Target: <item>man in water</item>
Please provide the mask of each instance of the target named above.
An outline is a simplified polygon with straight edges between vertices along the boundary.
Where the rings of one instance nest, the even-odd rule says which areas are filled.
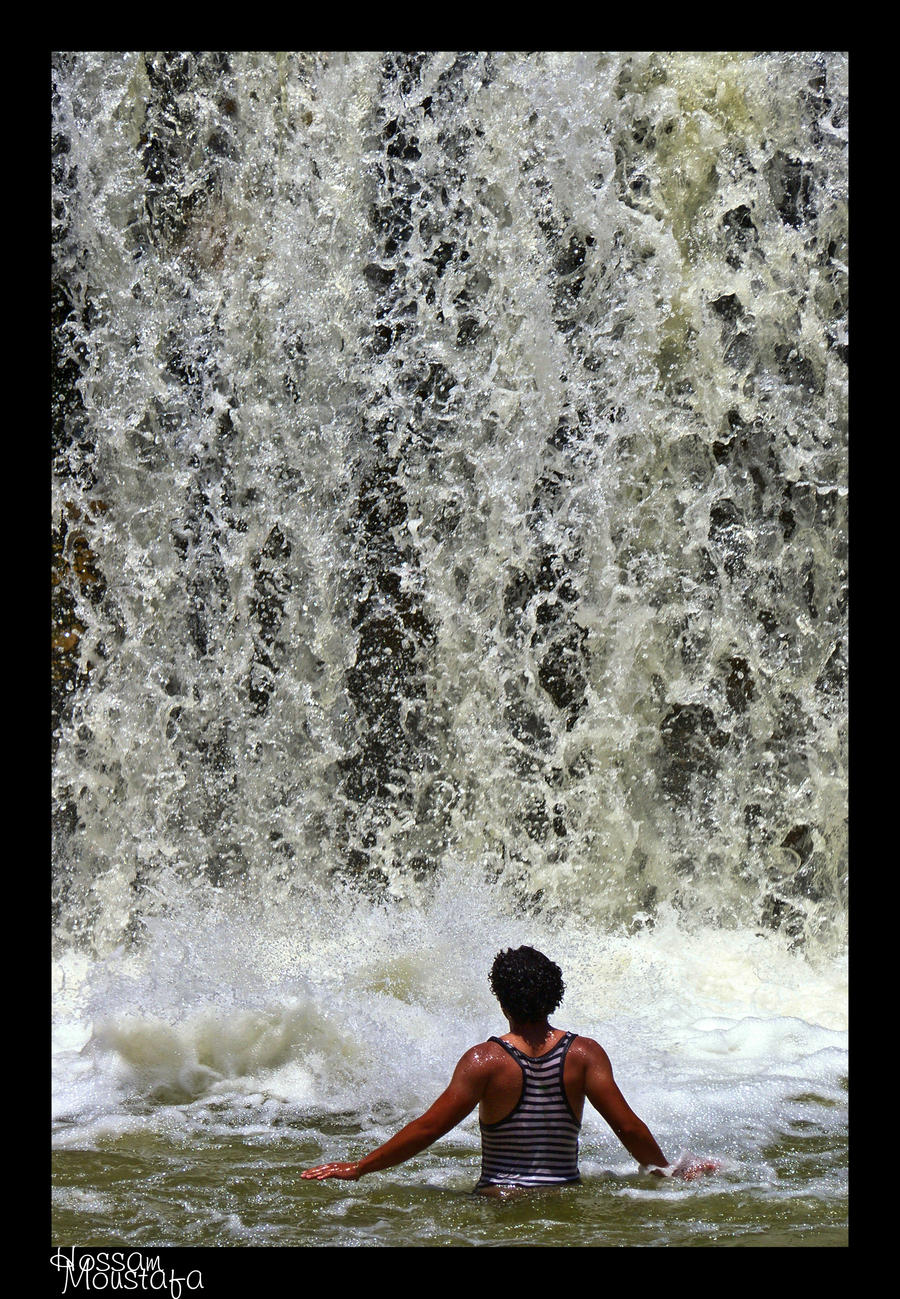
[[[716,1162],[687,1156],[671,1166],[647,1126],[631,1109],[615,1083],[609,1058],[597,1041],[550,1026],[548,1016],[561,1002],[565,988],[560,967],[535,949],[526,946],[499,952],[490,971],[489,983],[509,1024],[509,1032],[472,1047],[460,1058],[448,1087],[427,1111],[358,1162],[331,1162],[303,1171],[303,1179],[354,1179],[407,1161],[448,1132],[479,1106],[482,1147],[481,1175],[475,1191],[500,1194],[503,1188],[557,1186],[579,1182],[578,1140],[585,1097],[594,1106],[642,1169],[654,1175],[692,1180],[719,1167]]]

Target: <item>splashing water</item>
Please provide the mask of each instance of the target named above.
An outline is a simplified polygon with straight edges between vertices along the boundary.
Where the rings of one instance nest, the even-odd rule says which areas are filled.
[[[602,1040],[664,1148],[693,1143],[728,1155],[740,1190],[759,1185],[780,1204],[799,1133],[813,1130],[830,1155],[799,1187],[840,1215],[845,1054],[846,784],[847,59],[838,53],[237,53],[67,53],[54,57],[54,903],[59,1158],[157,1138],[260,1141],[276,1162],[286,1141],[369,1145],[433,1099],[462,1050],[498,1027],[485,972],[500,946],[533,941],[564,965],[570,1026]],[[60,1223],[105,1237],[110,1186],[85,1170],[59,1184]],[[246,1201],[235,1215],[206,1199],[205,1243],[261,1243]],[[191,1240],[178,1215],[134,1228],[136,1239]],[[586,1167],[609,1165],[609,1136],[585,1119]],[[320,1222],[306,1237],[293,1220],[264,1243],[335,1243]],[[334,1223],[338,1243],[385,1243],[376,1226]],[[455,1133],[468,1171],[478,1130]],[[617,1172],[624,1197],[646,1195]],[[473,1182],[452,1164],[449,1186]]]

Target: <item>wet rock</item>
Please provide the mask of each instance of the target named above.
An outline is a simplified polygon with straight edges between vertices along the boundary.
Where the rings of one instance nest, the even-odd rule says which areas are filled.
[[[583,670],[584,664],[586,634],[583,629],[572,626],[565,631],[552,642],[541,660],[538,675],[539,682],[558,708],[567,713],[567,729],[571,730],[584,707],[587,684]]]
[[[749,206],[741,204],[726,212],[721,219],[725,236],[726,252],[726,261],[733,267],[739,267],[746,252],[758,239],[758,234]]]
[[[748,426],[736,409],[732,409],[727,412],[723,436],[715,441],[712,446],[713,454],[717,463],[723,463],[727,461],[731,450],[734,446],[742,444],[745,439]]]
[[[710,307],[717,316],[726,323],[733,325],[744,315],[744,309],[736,294],[727,294],[710,301]]]
[[[363,270],[363,274],[369,284],[376,289],[384,289],[389,287],[394,280],[396,272],[394,268],[381,266],[374,263],[368,263]]]
[[[737,713],[744,713],[755,696],[755,683],[749,664],[746,659],[736,656],[728,661],[728,673],[725,680],[725,689],[726,699],[730,708]]]
[[[814,392],[820,390],[821,386],[813,363],[797,351],[796,347],[789,343],[775,345],[774,354],[781,374],[788,384],[802,387]]]
[[[458,327],[456,341],[458,346],[462,347],[469,345],[475,341],[482,331],[482,327],[478,319],[474,317],[468,316],[461,319]]]
[[[285,344],[284,351],[288,367],[283,377],[283,382],[285,390],[292,401],[297,402],[301,400],[304,380],[308,367],[307,351],[303,341],[299,336],[290,340]]]
[[[793,228],[799,228],[816,216],[811,166],[778,150],[765,168],[765,172],[773,202],[783,222]]]
[[[846,690],[848,675],[848,666],[845,645],[840,641],[835,644],[815,682],[815,688],[822,693],[838,697],[843,695]]]
[[[796,942],[802,939],[805,927],[805,916],[801,910],[785,899],[770,893],[765,896],[760,915],[760,922],[770,930],[783,932]]]
[[[660,727],[660,736],[663,759],[661,781],[664,790],[671,797],[681,802],[688,799],[697,780],[704,782],[715,776],[719,766],[718,751],[724,748],[730,738],[727,732],[720,729],[712,709],[704,704],[675,704],[671,706]]]
[[[91,501],[87,513],[70,504],[51,533],[51,723],[52,743],[55,752],[61,723],[70,716],[75,693],[87,685],[92,669],[81,665],[81,640],[87,629],[79,607],[84,601],[95,608],[100,607],[107,590],[107,581],[92,545],[91,533],[107,509],[103,502]],[[106,650],[99,644],[95,651],[101,658]]]
[[[814,844],[811,827],[805,824],[800,824],[792,827],[785,836],[781,843],[781,848],[786,848],[797,854],[801,864],[805,863],[813,852]]]
[[[724,361],[730,368],[740,371],[745,371],[752,365],[755,354],[755,345],[751,336],[740,331],[731,340],[726,348],[724,355]]]
[[[722,558],[723,567],[729,576],[741,575],[745,568],[748,545],[744,534],[743,519],[741,512],[730,498],[720,498],[711,505],[708,540],[715,545]]]
[[[434,266],[436,275],[439,279],[442,276],[447,266],[453,257],[456,250],[456,246],[453,242],[440,241],[432,254],[424,260]]]
[[[234,142],[224,123],[215,128],[205,140],[198,139],[199,121],[195,109],[195,94],[203,94],[230,74],[230,62],[226,53],[159,52],[143,56],[149,91],[139,149],[147,183],[145,199],[150,238],[158,245],[184,246],[215,192],[221,167],[235,155]],[[208,161],[201,169],[190,165],[190,160],[198,153]],[[228,98],[232,92],[220,89],[218,98]]]
[[[514,739],[530,747],[546,748],[552,738],[552,732],[527,699],[528,686],[526,682],[506,681],[504,691],[507,702],[504,710],[507,724]]]

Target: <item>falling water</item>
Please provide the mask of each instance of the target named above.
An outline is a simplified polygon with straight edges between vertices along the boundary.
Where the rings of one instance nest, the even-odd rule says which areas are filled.
[[[249,1090],[271,1131],[275,1101],[304,1114],[410,1112],[432,1100],[460,1051],[493,1027],[485,966],[501,944],[537,939],[563,962],[580,1030],[646,1053],[704,1040],[701,1052],[796,1066],[797,1024],[805,1058],[831,1062],[806,1090],[837,1106],[846,931],[847,387],[847,57],[834,53],[114,53],[55,55],[53,98],[54,923],[62,1149],[100,1141],[92,1125],[139,1109],[143,1125]],[[648,1095],[664,1130],[691,1131],[663,1086]],[[372,1079],[374,1024],[398,1061],[391,1078]]]

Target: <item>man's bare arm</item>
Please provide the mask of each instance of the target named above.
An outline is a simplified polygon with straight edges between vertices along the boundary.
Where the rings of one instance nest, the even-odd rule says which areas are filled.
[[[465,1118],[480,1102],[491,1071],[488,1054],[482,1045],[470,1049],[458,1062],[449,1085],[428,1110],[403,1128],[385,1143],[355,1163],[330,1163],[306,1170],[300,1175],[304,1178],[321,1180],[332,1178],[355,1180],[366,1174],[394,1166],[413,1157],[449,1131]]]
[[[590,1039],[583,1039],[586,1050],[585,1075],[585,1093],[589,1101],[605,1120],[628,1151],[641,1165],[667,1169],[668,1161],[647,1126],[629,1106],[615,1082],[610,1061],[602,1047]]]
[[[582,1039],[586,1050],[585,1093],[593,1106],[603,1117],[628,1151],[646,1171],[658,1176],[673,1177],[690,1182],[705,1174],[714,1172],[721,1166],[717,1160],[685,1154],[674,1165],[669,1163],[646,1124],[631,1110],[615,1082],[610,1061],[602,1047],[590,1039]]]

